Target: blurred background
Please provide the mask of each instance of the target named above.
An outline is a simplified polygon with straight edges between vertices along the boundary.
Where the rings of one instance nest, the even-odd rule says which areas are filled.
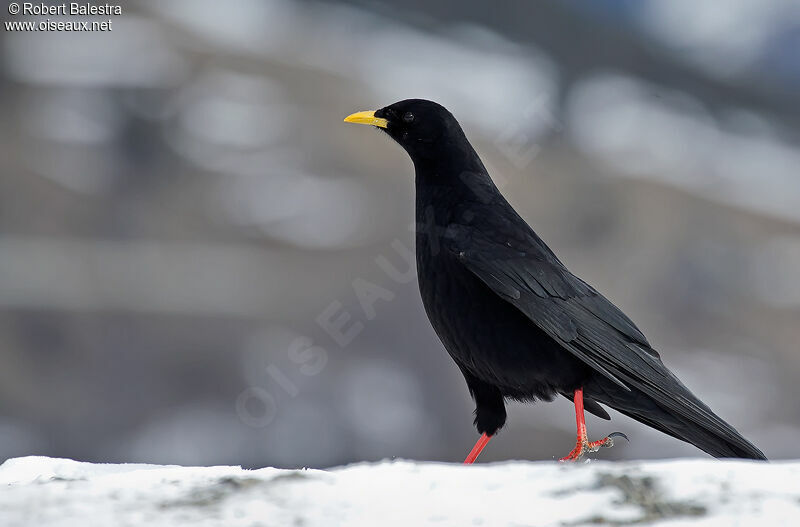
[[[460,462],[476,438],[467,386],[425,319],[410,258],[413,247],[413,169],[407,156],[386,137],[341,121],[352,111],[377,108],[411,96],[437,100],[456,114],[504,193],[568,266],[627,311],[686,384],[772,458],[795,457],[800,427],[800,3],[793,0],[704,2],[684,0],[524,1],[503,9],[477,0],[388,3],[382,1],[149,1],[122,3],[123,15],[87,19],[112,21],[111,33],[2,32],[0,47],[0,458],[38,454],[93,461],[315,467],[394,457]],[[509,423],[481,460],[548,459],[565,455],[574,444],[574,415],[569,401],[510,407]],[[705,455],[613,412],[612,423],[588,417],[592,437],[624,430],[632,442],[601,454],[607,460]],[[77,16],[10,17],[3,8],[3,20],[77,20]]]

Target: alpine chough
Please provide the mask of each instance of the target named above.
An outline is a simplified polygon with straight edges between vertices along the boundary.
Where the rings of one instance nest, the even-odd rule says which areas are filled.
[[[562,460],[575,460],[613,442],[610,436],[598,441],[588,441],[583,409],[603,419],[611,419],[603,404],[660,431],[692,444],[715,457],[766,459],[764,454],[696,397],[665,365],[640,330],[623,312],[590,285],[571,273],[499,192],[455,117],[441,105],[427,100],[408,99],[377,110],[354,113],[344,121],[377,126],[404,148],[414,163],[416,192],[416,260],[420,293],[430,322],[464,377],[476,406],[474,423],[481,436],[464,463],[472,463],[489,440],[506,422],[505,400],[549,401],[559,394],[574,402],[577,425],[577,446]]]

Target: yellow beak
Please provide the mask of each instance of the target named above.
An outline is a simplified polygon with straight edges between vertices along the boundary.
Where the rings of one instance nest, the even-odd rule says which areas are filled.
[[[344,119],[344,122],[372,125],[382,128],[387,128],[388,122],[386,119],[375,117],[374,111],[362,111],[351,114]]]

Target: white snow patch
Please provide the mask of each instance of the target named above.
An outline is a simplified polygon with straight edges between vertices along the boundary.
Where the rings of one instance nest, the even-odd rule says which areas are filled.
[[[95,464],[41,457],[8,459],[0,468],[0,525],[66,526],[70,525],[227,526],[282,525],[324,526],[515,525],[599,525],[618,524],[677,525],[800,525],[800,462],[768,463],[740,461],[690,460],[616,463],[598,462],[570,465],[547,462],[515,462],[470,466],[402,461],[361,464],[327,470],[243,469],[239,467],[196,467]]]

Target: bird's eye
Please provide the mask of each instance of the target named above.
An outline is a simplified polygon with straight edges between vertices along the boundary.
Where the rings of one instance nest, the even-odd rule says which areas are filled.
[[[414,122],[415,117],[414,116],[411,112],[406,112],[403,116],[403,118],[402,118],[404,122],[409,124]]]

